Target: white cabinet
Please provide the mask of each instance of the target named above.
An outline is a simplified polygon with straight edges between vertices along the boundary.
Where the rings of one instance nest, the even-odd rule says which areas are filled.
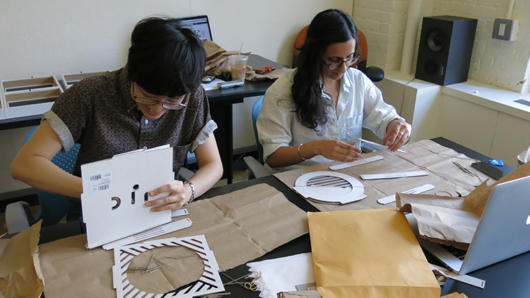
[[[517,163],[516,155],[530,146],[530,107],[515,103],[514,100],[520,98],[529,99],[530,94],[525,95],[473,82],[461,83],[444,87],[419,80],[415,80],[399,73],[388,73],[384,80],[376,84],[383,93],[386,102],[395,106],[397,110],[412,126],[412,134],[411,141],[433,138],[441,136],[495,159],[500,159],[509,165],[515,167]],[[373,139],[368,133],[368,138]]]

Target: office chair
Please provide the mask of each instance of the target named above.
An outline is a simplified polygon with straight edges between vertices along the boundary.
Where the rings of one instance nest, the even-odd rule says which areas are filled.
[[[258,178],[270,175],[272,173],[269,169],[264,166],[263,153],[263,148],[259,140],[256,123],[262,106],[264,96],[261,96],[254,104],[252,108],[252,121],[254,134],[258,151],[258,160],[251,156],[245,156],[243,159],[247,165],[251,172],[251,179],[253,175],[253,177]]]
[[[58,223],[68,212],[71,203],[69,198],[64,196],[36,189],[40,207],[36,214],[32,214],[29,210],[27,202],[22,201],[9,204],[6,208],[6,222],[8,230],[10,234],[22,231],[40,219],[43,219],[43,226],[53,225]],[[59,152],[53,157],[52,162],[59,167],[69,173],[73,172],[78,153],[80,148],[80,144],[75,144],[67,153]],[[25,137],[24,145],[37,129],[35,128]]]
[[[357,68],[360,70],[369,78],[374,82],[381,81],[384,77],[384,72],[381,68],[373,66],[367,67],[368,46],[366,38],[363,32],[357,28],[357,35],[358,33],[357,41],[357,45],[359,54],[361,58],[357,63],[352,66]],[[304,44],[307,34],[308,26],[306,26],[300,30],[295,39],[293,50],[293,69],[297,64],[297,59]]]

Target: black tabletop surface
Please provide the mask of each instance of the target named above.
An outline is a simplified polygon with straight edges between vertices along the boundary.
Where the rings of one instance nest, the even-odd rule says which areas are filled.
[[[449,281],[442,289],[442,293],[446,294],[456,291],[465,293],[470,297],[530,297],[530,284],[528,277],[530,273],[530,252],[470,273],[470,275],[487,280],[486,289],[478,289],[459,282]],[[273,186],[285,195],[287,199],[305,211],[317,212],[317,209],[299,196],[272,175],[262,178],[254,179],[211,189],[199,199],[206,199],[227,193],[250,186],[263,183]],[[309,234],[305,234],[277,248],[254,261],[283,257],[311,251]],[[41,232],[41,243],[82,233],[79,222],[70,222],[50,227],[43,228]],[[433,141],[478,160],[487,160],[488,157],[443,138],[435,138]],[[259,297],[258,292],[252,292],[238,285],[227,285],[225,290],[231,294],[221,297]],[[248,274],[247,265],[243,264],[224,272],[234,278]],[[225,283],[231,280],[222,274],[222,278]]]

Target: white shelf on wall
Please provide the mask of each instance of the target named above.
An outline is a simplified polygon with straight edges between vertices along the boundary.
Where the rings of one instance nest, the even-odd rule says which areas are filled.
[[[395,106],[397,110],[412,126],[412,132],[411,141],[441,136],[470,148],[490,157],[503,160],[511,166],[516,166],[516,155],[530,146],[530,107],[514,100],[522,99],[530,101],[530,94],[523,94],[477,82],[471,81],[445,86],[438,85],[413,78],[413,75],[405,75],[399,72],[390,72],[385,73],[385,79],[377,84],[382,91],[386,102]]]
[[[102,71],[100,72],[82,72],[74,74],[63,74],[62,77],[63,88],[66,90],[75,84],[83,79],[95,76],[102,75],[109,73],[109,71]]]
[[[2,101],[1,105],[3,110],[8,110],[14,107],[23,106],[48,102],[53,102],[59,95],[63,93],[63,90],[56,78],[53,76],[42,77],[25,79],[7,80],[2,81],[0,91],[2,95]]]
[[[508,114],[517,117],[530,121],[530,106],[525,105],[515,101],[521,99],[530,101],[530,93],[524,94],[512,91],[470,80],[466,82],[446,86],[442,91],[445,94],[457,97],[470,102],[476,104]]]

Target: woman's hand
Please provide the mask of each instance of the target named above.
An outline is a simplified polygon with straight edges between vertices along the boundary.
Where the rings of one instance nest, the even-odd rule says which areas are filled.
[[[387,131],[386,135],[383,140],[383,145],[387,145],[389,149],[393,152],[399,149],[402,145],[406,143],[410,137],[411,131],[411,125],[406,122],[399,119],[393,119],[387,126],[386,132]]]
[[[346,162],[350,162],[359,159],[361,156],[361,150],[354,146],[354,143],[348,143],[341,141],[329,139],[322,139],[324,140],[319,140],[308,143],[304,147],[308,145],[309,149],[313,149],[316,154],[315,155],[319,154],[327,158],[335,161]]]
[[[174,211],[179,209],[187,203],[191,198],[192,193],[189,185],[187,185],[181,181],[176,180],[168,184],[164,185],[153,190],[149,192],[148,196],[152,197],[162,193],[168,193],[168,196],[156,199],[156,200],[146,202],[145,205],[147,207],[154,207],[150,210],[155,212],[159,211],[168,210]]]

